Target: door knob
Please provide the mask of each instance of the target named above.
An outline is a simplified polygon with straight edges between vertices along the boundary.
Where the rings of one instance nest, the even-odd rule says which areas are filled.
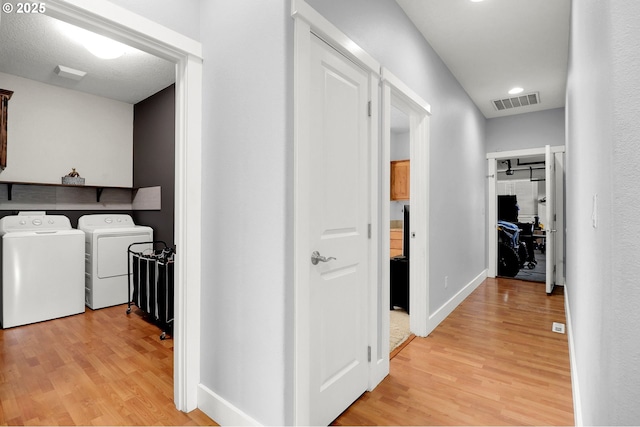
[[[326,258],[326,257],[320,255],[319,251],[314,251],[311,256],[311,261],[313,265],[317,265],[320,262],[327,262],[331,260],[336,260],[336,258],[334,257],[330,257]]]

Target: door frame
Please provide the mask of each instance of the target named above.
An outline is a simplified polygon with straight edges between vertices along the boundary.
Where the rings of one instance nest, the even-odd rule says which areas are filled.
[[[201,279],[201,151],[202,99],[202,48],[201,43],[105,0],[47,0],[46,14],[55,18],[101,34],[128,45],[170,61],[176,64],[175,137],[176,168],[175,173],[175,235],[177,250],[175,267],[174,354],[174,402],[178,410],[188,412],[198,407],[197,395],[200,378],[200,301]]]
[[[546,152],[545,146],[537,148],[487,153],[486,157],[488,161],[488,210],[487,214],[488,246],[488,277],[495,278],[497,274],[497,254],[498,240],[496,231],[497,225],[497,165],[498,161],[515,157],[538,156],[544,156]],[[565,145],[560,146],[551,146],[550,148],[556,163],[555,175],[556,179],[556,229],[561,231],[556,234],[556,249],[555,253],[556,273],[556,284],[563,286],[564,282],[564,186],[564,171],[563,164]]]
[[[299,192],[301,176],[298,159],[305,155],[305,146],[308,140],[310,118],[306,106],[310,104],[310,69],[311,37],[317,36],[350,60],[365,70],[370,76],[371,116],[369,125],[370,149],[370,208],[371,238],[369,242],[369,274],[371,284],[368,292],[370,301],[376,300],[375,284],[379,283],[378,263],[379,259],[379,188],[376,184],[379,180],[378,119],[378,88],[380,64],[306,3],[302,0],[292,0],[291,14],[294,19],[294,199],[294,254],[293,258],[294,274],[294,365],[293,379],[294,389],[293,397],[294,423],[298,425],[308,425],[310,416],[310,401],[309,394],[311,370],[309,348],[309,313],[303,309],[302,302],[308,300],[308,254],[300,253],[299,249],[308,237],[308,217],[300,207],[304,204],[303,199],[308,196]],[[369,309],[367,328],[370,332],[372,325],[377,325],[377,313]],[[374,342],[369,341],[373,353],[379,344],[374,336]],[[369,389],[373,389],[377,384],[371,384],[371,375],[369,375]],[[371,340],[371,333],[367,339]]]
[[[382,85],[382,191],[381,216],[383,243],[382,252],[388,259],[390,242],[390,223],[389,219],[390,203],[390,116],[391,104],[407,114],[410,120],[410,171],[411,235],[410,250],[411,256],[409,277],[410,330],[417,336],[426,337],[429,331],[429,211],[428,207],[429,195],[429,131],[431,112],[431,106],[412,90],[400,79],[383,66],[381,71]],[[388,321],[390,270],[389,262],[382,262],[383,305],[385,315],[381,317],[387,322],[384,328],[386,335],[383,339],[388,351],[389,332]]]

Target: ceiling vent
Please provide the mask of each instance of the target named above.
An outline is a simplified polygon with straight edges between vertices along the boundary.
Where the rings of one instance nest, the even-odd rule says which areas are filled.
[[[502,99],[497,99],[491,101],[494,107],[498,111],[507,110],[520,107],[538,104],[540,103],[539,93],[537,92],[516,96]]]

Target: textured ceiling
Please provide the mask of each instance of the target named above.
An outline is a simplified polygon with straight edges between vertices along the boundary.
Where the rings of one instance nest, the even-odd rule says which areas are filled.
[[[562,107],[565,103],[570,16],[570,0],[486,0],[478,2],[467,0],[396,0],[448,67],[484,115],[489,118]],[[503,111],[497,111],[490,100],[508,97],[508,90],[516,86],[522,87],[525,93],[539,92],[540,104]]]
[[[6,73],[49,84],[89,93],[108,98],[134,104],[165,88],[175,82],[175,64],[129,47],[123,57],[108,60],[100,59],[92,54],[78,41],[73,39],[62,30],[63,26],[68,25],[48,16],[39,14],[14,14],[2,14],[0,25],[0,72]],[[80,82],[58,76],[54,71],[58,64],[88,73]]]

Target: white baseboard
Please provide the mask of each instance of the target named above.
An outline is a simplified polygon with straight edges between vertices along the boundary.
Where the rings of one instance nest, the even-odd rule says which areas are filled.
[[[431,333],[448,315],[452,313],[459,304],[468,296],[487,278],[488,270],[485,269],[441,307],[429,317],[427,328],[427,335]]]
[[[565,311],[567,328],[567,334],[569,349],[570,360],[571,378],[574,407],[574,424],[579,427],[583,426],[583,422],[580,393],[579,384],[579,380],[575,355],[575,350],[572,327],[568,294],[567,287],[564,285],[565,307]]]
[[[199,383],[198,388],[198,408],[217,423],[222,426],[262,426],[259,422],[249,416],[205,386]]]

